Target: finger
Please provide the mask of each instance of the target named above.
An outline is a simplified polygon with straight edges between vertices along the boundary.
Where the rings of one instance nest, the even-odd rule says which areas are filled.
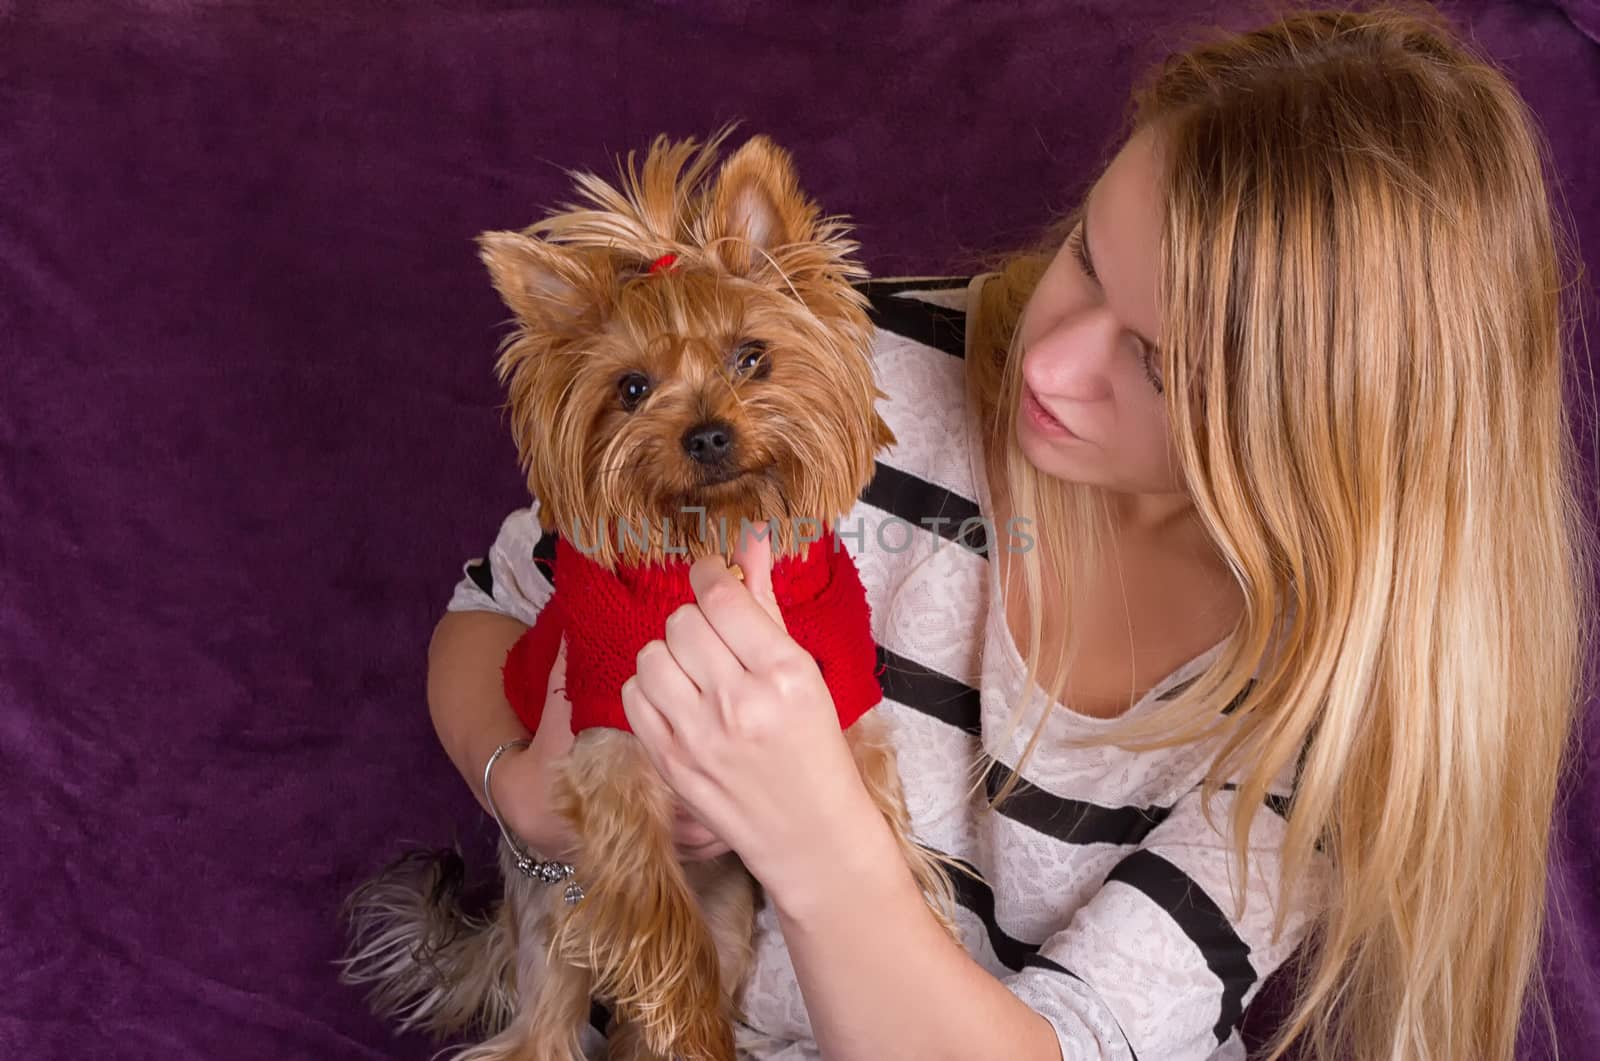
[[[701,698],[700,688],[676,657],[665,641],[655,640],[646,644],[636,656],[637,677],[640,690],[649,702],[665,715],[676,733],[680,727],[680,722],[692,716],[694,707]],[[726,656],[728,650],[719,644],[718,649]]]
[[[697,818],[681,801],[675,809],[673,828],[674,845],[682,860],[703,860],[718,857],[732,849]]]
[[[744,669],[755,671],[768,667],[791,643],[781,623],[739,580],[733,577],[720,559],[714,556],[700,559],[690,567],[690,580],[701,612],[711,628]],[[760,577],[747,568],[745,578]]]
[[[626,680],[621,687],[621,699],[624,714],[630,728],[642,744],[647,757],[660,775],[670,785],[678,757],[676,735],[669,721],[640,689],[637,675]]]
[[[681,850],[688,850],[705,847],[716,842],[718,838],[705,826],[690,814],[680,809],[674,820],[673,836],[675,845]]]
[[[730,846],[719,840],[713,840],[703,845],[698,845],[691,847],[678,847],[680,861],[708,861],[722,856],[732,850]]]
[[[770,532],[759,534],[747,532],[739,534],[733,552],[733,562],[742,569],[744,585],[780,627],[784,625],[772,586],[772,548]]]
[[[549,676],[544,709],[532,742],[547,755],[559,755],[568,750],[575,740],[571,726],[572,706],[565,689],[566,665],[566,642],[563,637]]]
[[[689,707],[699,702],[699,692],[719,688],[727,689],[743,677],[743,666],[711,624],[701,608],[691,604],[679,607],[666,619],[664,641],[672,659],[696,688],[697,694],[692,699],[656,700],[657,705],[668,711],[676,725],[683,715],[672,708]]]

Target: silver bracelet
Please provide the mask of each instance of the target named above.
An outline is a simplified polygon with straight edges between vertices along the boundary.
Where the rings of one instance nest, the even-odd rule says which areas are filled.
[[[563,896],[566,903],[576,903],[584,897],[584,890],[573,880],[574,868],[571,864],[554,860],[541,860],[532,855],[510,832],[500,816],[491,792],[490,779],[492,768],[501,755],[509,749],[530,747],[531,741],[527,738],[520,738],[502,743],[493,753],[486,764],[483,777],[483,790],[486,803],[508,847],[512,853],[518,870],[527,877],[545,884],[554,884],[566,879],[570,881]]]

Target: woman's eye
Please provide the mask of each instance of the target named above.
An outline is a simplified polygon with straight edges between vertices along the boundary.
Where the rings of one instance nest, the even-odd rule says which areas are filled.
[[[1088,257],[1083,237],[1083,228],[1081,222],[1070,233],[1067,241],[1070,250],[1078,265],[1090,280],[1099,280]]]
[[[618,382],[618,398],[624,410],[632,412],[650,393],[650,379],[642,373],[633,372],[623,375]]]
[[[750,341],[739,346],[735,352],[734,363],[735,372],[743,377],[753,375],[758,378],[764,377],[769,369],[766,360],[766,345],[758,341]]]
[[[1140,357],[1143,369],[1148,381],[1158,394],[1162,394],[1164,390],[1163,384],[1155,368],[1155,351],[1143,340],[1135,336],[1134,341]]]

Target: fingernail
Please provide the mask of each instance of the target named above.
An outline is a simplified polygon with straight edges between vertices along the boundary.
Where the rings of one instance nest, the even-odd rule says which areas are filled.
[[[728,572],[736,579],[742,583],[746,580],[741,566],[735,562],[728,565]]]

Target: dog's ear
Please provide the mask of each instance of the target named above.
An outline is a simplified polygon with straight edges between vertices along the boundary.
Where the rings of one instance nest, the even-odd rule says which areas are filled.
[[[710,192],[706,220],[707,250],[735,275],[752,276],[772,268],[766,254],[779,246],[804,239],[816,210],[800,190],[790,154],[766,137],[758,135],[750,139],[722,165],[714,188]]]
[[[480,257],[488,268],[494,285],[505,303],[523,323],[545,331],[566,331],[592,322],[608,308],[608,299],[597,296],[610,291],[614,278],[598,274],[606,271],[604,262],[592,256],[576,253],[534,237],[511,231],[490,231],[477,236]]]

